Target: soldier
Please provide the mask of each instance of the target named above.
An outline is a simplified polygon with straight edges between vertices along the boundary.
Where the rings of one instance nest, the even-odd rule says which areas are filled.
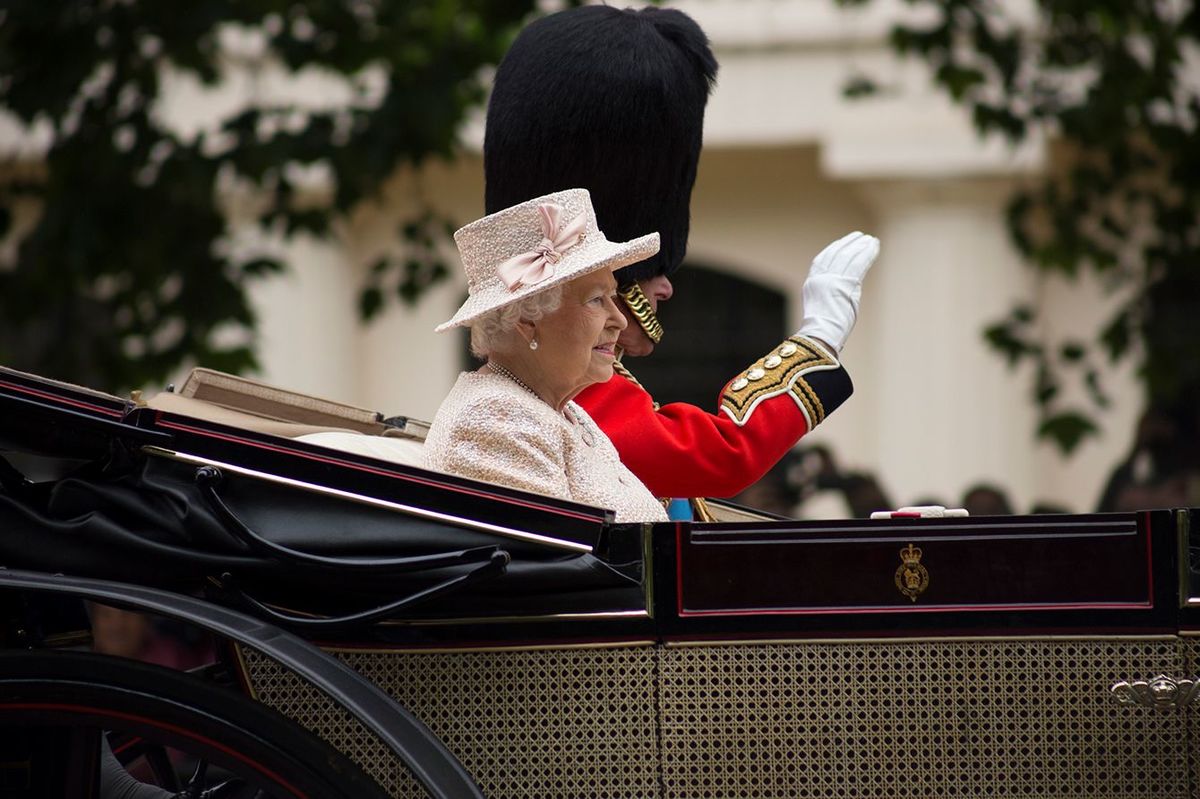
[[[625,356],[648,356],[663,334],[656,306],[672,296],[670,277],[684,259],[689,227],[689,205],[701,145],[704,109],[718,68],[704,33],[692,19],[678,10],[654,8],[636,10],[589,5],[543,17],[522,30],[498,68],[488,109],[484,150],[487,214],[557,189],[588,188],[601,229],[613,240],[624,240],[657,230],[662,238],[658,256],[619,272],[624,310],[630,321],[619,342]],[[613,441],[623,461],[658,497],[729,497],[757,480],[803,436],[850,396],[852,384],[837,357],[855,321],[862,280],[878,252],[878,240],[853,232],[818,254],[803,285],[804,321],[799,330],[726,384],[716,413],[682,402],[659,406],[621,362],[612,380],[588,388],[576,398]]]

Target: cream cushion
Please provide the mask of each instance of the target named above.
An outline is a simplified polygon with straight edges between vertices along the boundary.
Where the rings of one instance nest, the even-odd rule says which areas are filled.
[[[385,437],[368,435],[354,432],[326,431],[297,436],[294,440],[391,462],[420,467],[423,466],[423,443],[415,438]]]

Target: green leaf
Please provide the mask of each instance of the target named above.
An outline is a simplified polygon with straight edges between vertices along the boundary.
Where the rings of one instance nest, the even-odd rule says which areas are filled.
[[[1045,407],[1059,394],[1059,385],[1050,369],[1043,364],[1036,372],[1034,392],[1035,402],[1040,406]]]
[[[1060,348],[1060,356],[1062,360],[1068,363],[1078,363],[1082,361],[1086,354],[1086,347],[1082,343],[1075,341],[1069,341],[1062,344]]]
[[[1031,354],[1031,348],[1022,338],[1014,334],[1010,323],[1005,322],[992,325],[985,329],[984,336],[985,342],[1007,359],[1009,367],[1014,367],[1019,360]]]
[[[243,272],[248,276],[259,277],[284,271],[284,265],[276,259],[266,258],[257,258],[244,263],[241,266]]]
[[[1100,376],[1099,372],[1095,369],[1088,369],[1085,374],[1084,382],[1090,399],[1099,407],[1103,409],[1110,407],[1111,402],[1107,394],[1102,388]]]
[[[368,286],[361,290],[359,297],[359,314],[361,319],[365,321],[371,320],[379,313],[383,306],[384,299],[382,291],[376,286]]]
[[[1037,431],[1038,438],[1051,441],[1065,454],[1071,454],[1084,440],[1098,433],[1098,428],[1092,419],[1083,413],[1075,411],[1067,411],[1052,415],[1041,422]]]
[[[973,67],[965,67],[950,63],[944,63],[938,67],[935,73],[935,80],[944,86],[954,100],[961,101],[973,89],[985,83],[985,77],[982,71]]]
[[[1123,310],[1114,317],[1100,333],[1100,341],[1106,350],[1110,361],[1117,362],[1129,349],[1133,335],[1131,313],[1127,310]]]
[[[977,102],[972,107],[972,117],[976,128],[983,134],[999,133],[1011,142],[1019,142],[1025,138],[1028,126],[1026,120],[1006,107],[982,102]]]
[[[873,96],[879,93],[879,86],[874,80],[864,75],[851,76],[842,87],[842,95],[848,99],[856,99]]]

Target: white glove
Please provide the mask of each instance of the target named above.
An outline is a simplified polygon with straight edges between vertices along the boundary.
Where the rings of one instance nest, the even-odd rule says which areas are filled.
[[[820,252],[813,261],[807,278],[802,287],[804,319],[797,334],[816,339],[827,344],[839,355],[856,321],[863,280],[879,252],[880,244],[878,238],[856,231],[832,243]]]
[[[874,520],[881,519],[906,518],[959,518],[968,517],[969,513],[966,509],[958,508],[949,508],[938,505],[929,505],[925,506],[906,506],[893,511],[880,511],[872,512],[870,518]]]

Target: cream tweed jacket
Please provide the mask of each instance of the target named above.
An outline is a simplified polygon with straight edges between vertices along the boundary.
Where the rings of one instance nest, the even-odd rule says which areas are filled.
[[[561,413],[508,378],[491,372],[463,372],[435,415],[424,449],[426,467],[444,472],[614,510],[617,522],[664,521],[668,518],[662,505],[622,463],[613,444],[579,405],[569,401]]]

